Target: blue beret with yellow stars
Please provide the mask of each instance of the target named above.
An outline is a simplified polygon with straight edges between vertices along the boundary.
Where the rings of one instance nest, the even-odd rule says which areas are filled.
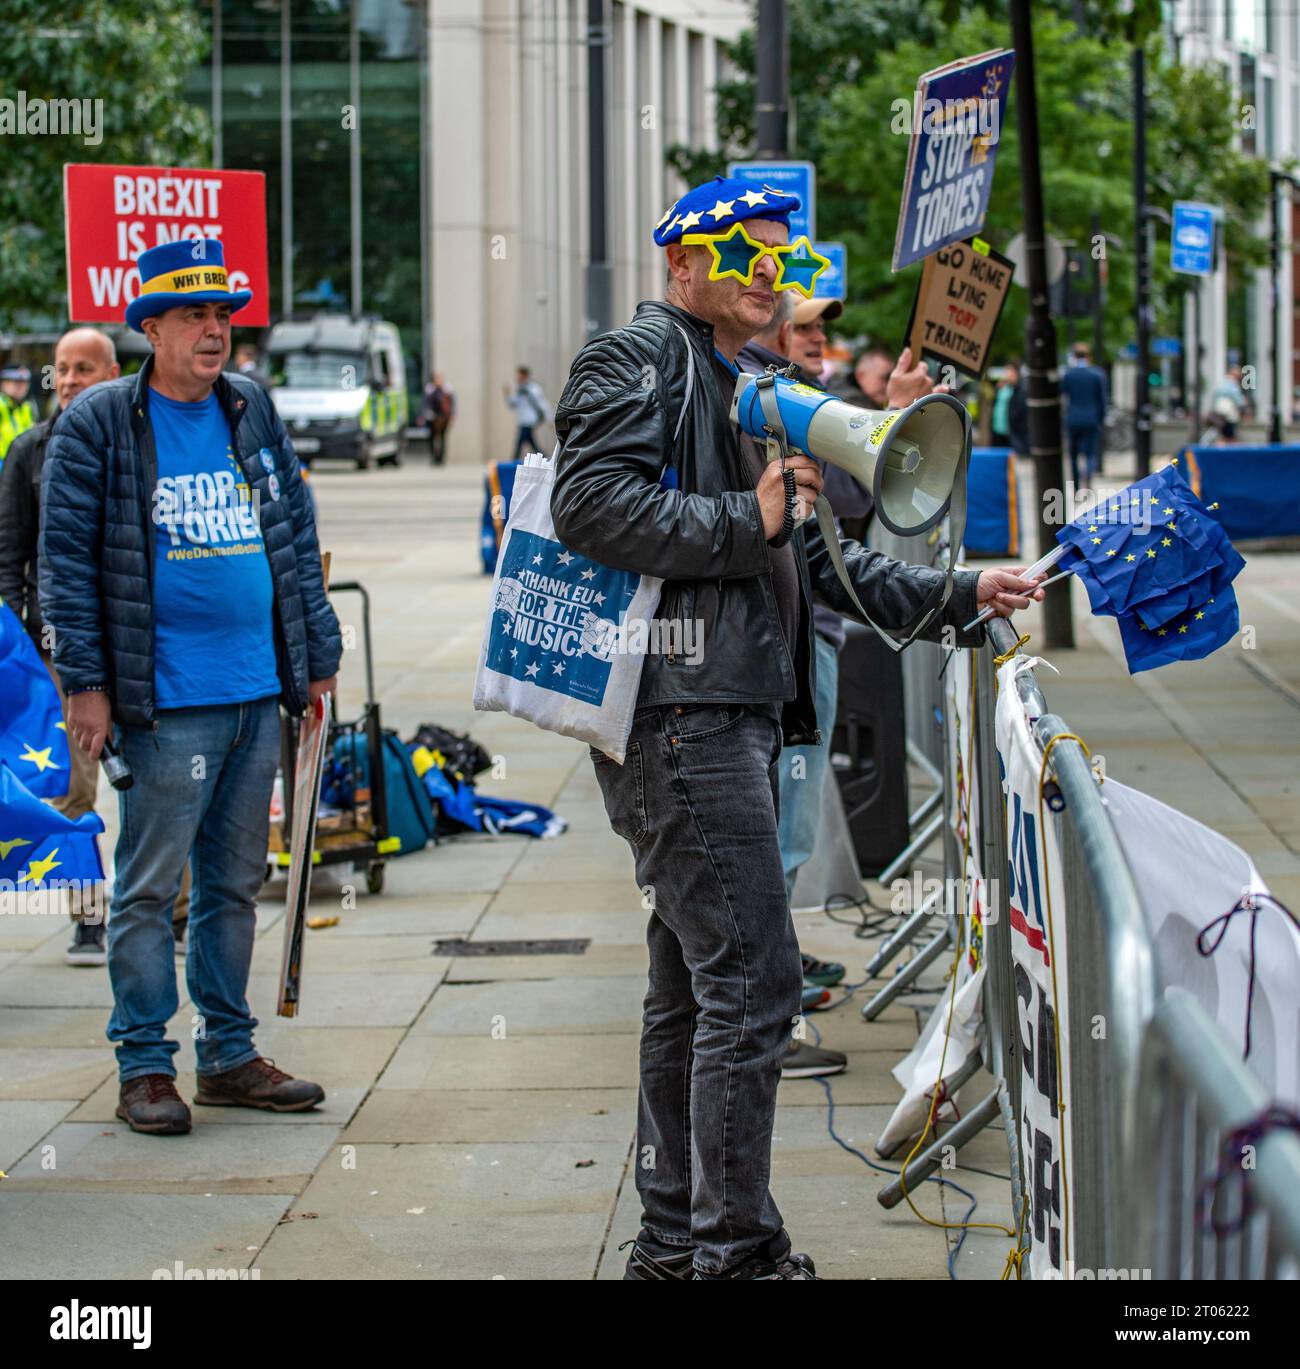
[[[687,233],[713,233],[750,219],[768,219],[789,226],[789,215],[802,207],[800,197],[767,186],[719,176],[686,192],[664,214],[653,232],[654,243],[661,247],[676,243]]]

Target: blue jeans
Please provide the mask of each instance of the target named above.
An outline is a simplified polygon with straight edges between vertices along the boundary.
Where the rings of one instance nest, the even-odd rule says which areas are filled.
[[[1087,427],[1068,427],[1068,445],[1073,477],[1076,488],[1082,488],[1088,478],[1101,467],[1102,429],[1096,425]]]
[[[199,1074],[223,1073],[257,1057],[251,1038],[257,1024],[248,1007],[246,991],[255,934],[255,900],[265,875],[270,802],[279,753],[279,709],[276,697],[248,703],[159,711],[156,728],[117,727],[117,744],[134,775],[134,786],[119,793],[121,829],[116,849],[116,875],[107,939],[108,966],[115,1004],[106,1035],[115,1043],[121,1081],[147,1074],[176,1074],[172,1058],[179,1046],[166,1038],[166,1025],[179,1007],[171,916],[185,864],[192,857],[193,878],[186,965],[187,988],[198,1018],[194,1031]]]
[[[816,638],[816,686],[815,711],[817,726],[823,736],[821,746],[802,745],[784,748],[779,767],[780,846],[788,898],[792,894],[798,869],[810,859],[815,847],[821,812],[822,794],[830,759],[831,739],[837,712],[838,682],[838,649],[819,634]]]
[[[801,962],[784,888],[777,830],[777,762],[781,747],[780,727],[773,715],[734,704],[649,707],[636,713],[623,766],[593,751],[593,762],[612,828],[632,846],[638,883],[653,908],[647,928],[650,964],[641,1040],[636,1175],[645,1232],[670,1247],[696,1247],[695,1264],[708,1273],[729,1268],[782,1232],[781,1216],[769,1191],[771,1140],[781,1062],[800,1003]]]

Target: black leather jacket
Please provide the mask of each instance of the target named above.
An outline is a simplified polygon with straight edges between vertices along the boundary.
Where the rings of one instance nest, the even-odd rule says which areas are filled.
[[[612,567],[664,578],[657,618],[702,622],[702,658],[693,664],[680,653],[646,654],[637,706],[704,702],[781,703],[786,744],[820,743],[816,727],[812,587],[834,608],[860,621],[813,520],[797,530],[792,541],[801,584],[800,625],[793,660],[782,635],[758,497],[746,474],[729,413],[731,394],[721,395],[715,375],[713,326],[665,302],[641,302],[631,323],[592,340],[576,357],[554,416],[560,451],[551,508],[558,539],[572,550]],[[912,567],[846,540],[842,552],[859,597],[882,627],[907,631],[941,596],[943,575],[932,568]],[[944,624],[955,627],[954,645],[979,645],[984,630],[963,634],[960,626],[976,616],[976,572],[958,572],[948,605],[924,635],[937,640]],[[676,443],[672,441],[687,387],[687,337],[693,353],[695,378],[689,408]],[[667,466],[674,471],[676,488],[660,478]]]

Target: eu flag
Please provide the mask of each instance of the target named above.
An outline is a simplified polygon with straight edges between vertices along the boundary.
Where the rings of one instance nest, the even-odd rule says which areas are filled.
[[[42,797],[58,797],[68,793],[70,773],[68,740],[57,690],[20,618],[0,599],[0,759],[32,793]]]
[[[105,877],[95,835],[105,830],[102,819],[93,812],[74,820],[67,818],[28,790],[5,763],[0,763],[0,879],[23,891],[47,886],[62,887],[61,881],[99,882]]]
[[[1087,590],[1093,612],[1118,618],[1129,669],[1134,673],[1176,660],[1200,659],[1234,636],[1240,624],[1232,582],[1245,564],[1221,527],[1172,465],[1108,498],[1058,532],[1058,541],[1078,554],[1064,567],[1075,572]]]

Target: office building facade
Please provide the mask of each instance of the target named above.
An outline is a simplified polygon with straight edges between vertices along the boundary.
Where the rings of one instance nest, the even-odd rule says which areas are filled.
[[[201,11],[211,37],[210,56],[188,81],[188,95],[212,111],[214,165],[266,172],[272,319],[323,309],[378,314],[400,328],[414,385],[438,369],[457,394],[458,416],[449,448],[452,460],[481,461],[510,455],[514,430],[501,393],[519,364],[529,365],[553,403],[573,355],[588,334],[585,292],[588,243],[587,86],[588,0],[208,0]],[[721,46],[749,22],[744,0],[607,0],[595,37],[604,47],[609,249],[613,320],[629,316],[637,300],[662,292],[662,262],[649,231],[680,187],[665,166],[664,150],[674,142],[713,147]]]

